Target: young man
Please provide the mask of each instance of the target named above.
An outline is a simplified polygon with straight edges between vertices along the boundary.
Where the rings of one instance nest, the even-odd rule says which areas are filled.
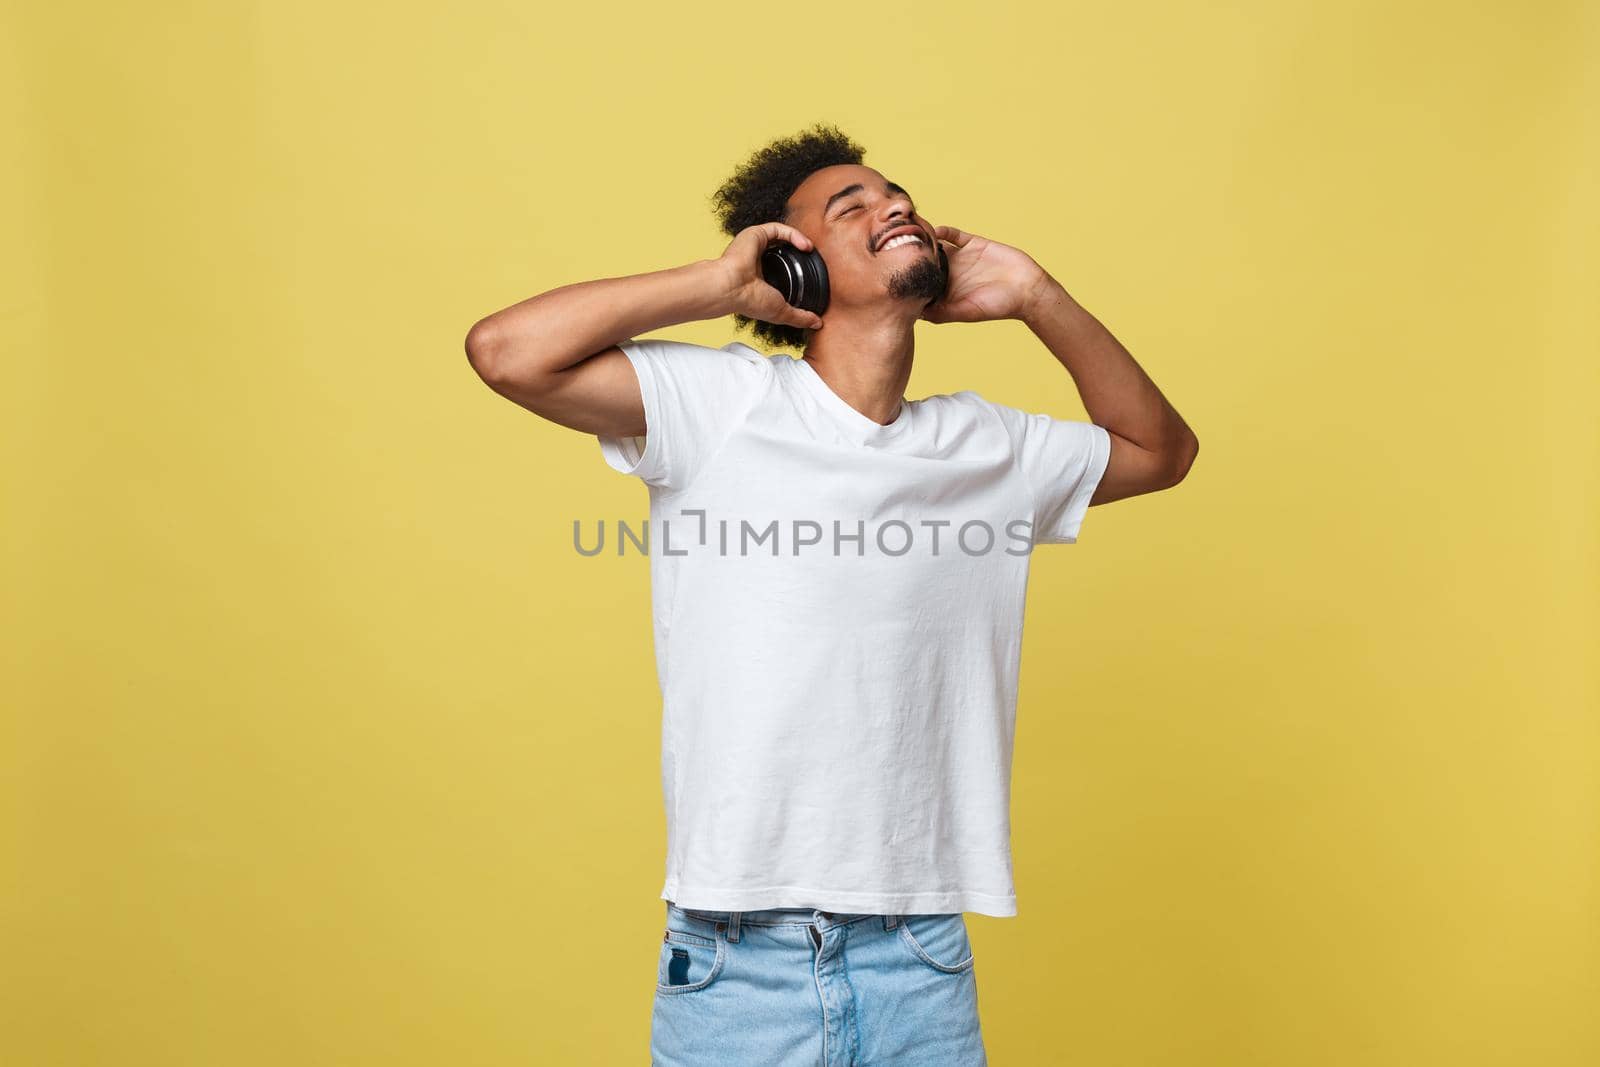
[[[860,146],[821,126],[758,152],[718,193],[719,218],[733,240],[717,260],[557,288],[480,320],[466,339],[472,365],[494,390],[551,421],[597,436],[607,464],[648,484],[656,665],[663,694],[663,789],[667,815],[666,926],[660,950],[651,1044],[656,1065],[985,1064],[965,914],[1016,915],[1009,846],[1010,776],[1028,554],[1035,544],[1076,542],[1086,507],[1178,485],[1196,456],[1197,438],[1123,347],[1024,251],[922,218],[908,192],[862,161]],[[1074,379],[1092,422],[1064,420],[991,402],[970,390],[906,401],[917,324],[1021,319]],[[762,251],[776,239],[822,255],[832,295],[822,316],[791,306],[761,276]],[[635,335],[728,313],[769,343],[802,348],[803,358],[763,354],[737,341],[717,349]]]

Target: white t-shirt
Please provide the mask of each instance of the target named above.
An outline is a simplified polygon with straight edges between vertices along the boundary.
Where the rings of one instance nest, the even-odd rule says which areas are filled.
[[[720,348],[649,338],[621,343],[640,381],[648,433],[642,437],[599,437],[605,462],[649,486],[648,532],[656,665],[663,697],[662,780],[667,826],[665,900],[710,911],[810,906],[836,912],[1017,914],[1010,851],[1010,785],[1025,589],[1033,543],[1072,543],[1110,455],[1110,436],[1102,427],[1001,406],[969,391],[903,402],[895,421],[882,426],[848,405],[802,360],[732,342]]]

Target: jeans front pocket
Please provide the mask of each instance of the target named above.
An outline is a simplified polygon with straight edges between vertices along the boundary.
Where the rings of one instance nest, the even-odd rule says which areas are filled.
[[[720,931],[714,939],[674,928],[669,924],[664,931],[658,962],[656,990],[659,994],[676,995],[701,990],[713,983],[722,972],[726,959],[726,942]]]
[[[901,942],[913,956],[940,972],[954,974],[971,970],[975,964],[963,913],[931,913],[902,916],[898,928]]]

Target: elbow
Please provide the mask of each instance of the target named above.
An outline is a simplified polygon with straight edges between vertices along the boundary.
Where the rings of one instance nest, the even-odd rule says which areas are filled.
[[[468,360],[474,371],[486,382],[493,381],[496,372],[497,354],[500,347],[495,327],[491,326],[489,318],[478,320],[470,329],[465,340],[465,349]]]
[[[1177,452],[1172,468],[1170,486],[1175,486],[1181,483],[1187,476],[1198,453],[1198,439],[1192,432],[1186,434],[1184,446]]]

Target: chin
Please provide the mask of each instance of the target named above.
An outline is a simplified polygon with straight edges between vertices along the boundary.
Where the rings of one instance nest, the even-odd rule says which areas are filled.
[[[887,280],[887,289],[890,296],[896,299],[919,299],[921,307],[938,299],[943,293],[945,282],[942,272],[932,258],[925,255],[915,262],[901,266]]]

